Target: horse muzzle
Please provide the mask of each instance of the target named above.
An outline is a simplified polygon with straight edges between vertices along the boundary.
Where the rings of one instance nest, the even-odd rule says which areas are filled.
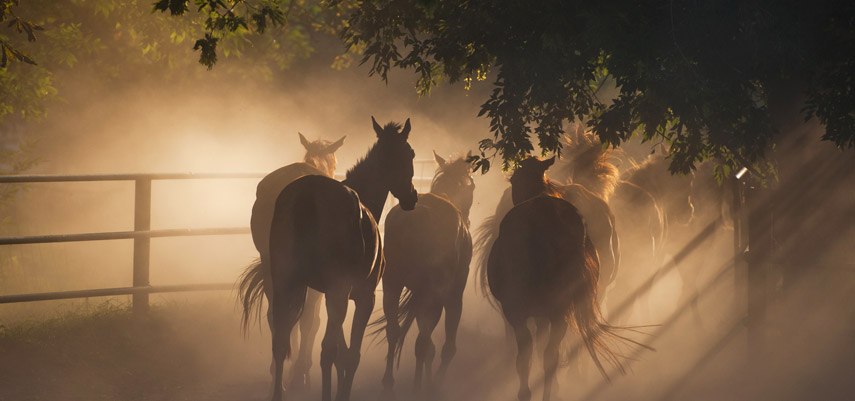
[[[414,209],[418,199],[418,194],[414,187],[408,192],[401,196],[396,196],[400,203],[401,208],[406,211],[410,211]]]

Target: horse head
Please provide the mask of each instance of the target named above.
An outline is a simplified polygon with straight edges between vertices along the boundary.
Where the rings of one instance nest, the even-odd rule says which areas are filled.
[[[554,192],[551,187],[551,184],[545,176],[546,171],[555,163],[555,157],[544,160],[530,156],[521,161],[513,173],[510,180],[512,187],[512,198],[515,205],[541,194]]]
[[[685,225],[690,223],[694,217],[695,206],[693,201],[697,198],[694,187],[696,176],[695,171],[685,175],[671,173],[668,168],[670,161],[668,157],[668,149],[663,145],[658,145],[650,156],[638,166],[634,167],[626,172],[627,180],[650,192],[667,214],[669,223]]]
[[[310,142],[303,134],[298,132],[301,144],[305,148],[306,152],[303,161],[317,168],[332,177],[335,172],[337,161],[334,153],[343,145],[346,135],[334,142],[331,142],[323,140],[319,140]]]
[[[407,141],[411,129],[409,117],[402,128],[398,123],[390,123],[381,128],[372,115],[373,126],[378,138],[375,148],[378,151],[381,179],[390,192],[400,201],[403,210],[413,210],[419,196],[412,182],[414,173],[413,164],[415,153]]]
[[[471,176],[471,165],[466,160],[471,157],[471,150],[466,156],[457,158],[449,162],[443,158],[434,151],[434,154],[438,169],[432,181],[430,191],[447,199],[458,208],[468,222],[470,209],[473,203],[474,195],[474,181]]]

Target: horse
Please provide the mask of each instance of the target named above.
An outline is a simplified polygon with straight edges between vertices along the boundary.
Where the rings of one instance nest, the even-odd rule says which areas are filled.
[[[276,198],[286,186],[303,175],[321,175],[333,178],[336,166],[335,152],[343,145],[346,135],[334,142],[319,140],[310,142],[298,131],[300,141],[306,152],[303,162],[290,164],[275,170],[267,175],[259,182],[256,192],[256,200],[253,204],[250,225],[253,242],[259,253],[260,258],[246,269],[238,284],[240,301],[243,305],[242,326],[246,332],[253,313],[260,316],[261,296],[270,299],[271,286],[269,254],[269,234]],[[320,293],[309,290],[306,301],[306,306],[309,312],[302,315],[300,322],[300,341],[298,357],[292,367],[290,385],[296,387],[309,387],[310,383],[309,373],[312,362],[311,355],[319,325],[318,317],[321,297]],[[269,308],[267,317],[269,328],[273,331],[272,316]],[[249,308],[254,304],[257,308]]]
[[[511,178],[513,207],[502,219],[498,235],[489,253],[486,270],[489,292],[499,305],[516,338],[518,350],[516,367],[520,382],[519,401],[530,401],[529,375],[532,352],[532,337],[527,325],[528,318],[539,318],[549,322],[549,336],[543,356],[544,370],[543,401],[549,401],[558,364],[559,347],[570,324],[575,327],[600,372],[609,378],[600,360],[601,357],[623,372],[624,368],[619,356],[607,345],[608,339],[621,339],[635,343],[615,333],[615,328],[605,323],[601,316],[597,300],[599,261],[596,250],[587,232],[582,216],[576,207],[561,197],[560,193],[546,177],[545,172],[554,162],[554,157],[543,161],[531,156],[521,161]]]
[[[383,274],[384,264],[382,244],[377,224],[390,191],[399,200],[403,210],[413,210],[419,197],[412,183],[414,151],[407,142],[411,128],[409,118],[404,125],[390,123],[381,128],[372,116],[372,124],[378,140],[362,159],[347,172],[345,180],[340,182],[328,177],[316,175],[303,176],[290,184],[277,197],[270,232],[270,265],[272,284],[270,303],[273,325],[272,346],[274,365],[273,401],[280,401],[283,394],[282,376],[284,360],[291,355],[290,332],[302,314],[308,287],[325,294],[328,319],[321,347],[322,400],[331,401],[332,366],[336,366],[337,380],[336,400],[348,401],[360,358],[363,335],[375,302],[375,289]],[[353,299],[356,305],[349,346],[345,340],[342,326],[347,313],[348,299]]]
[[[385,374],[382,381],[386,395],[391,396],[394,382],[393,367],[396,355],[399,361],[406,335],[414,320],[418,323],[419,332],[415,348],[416,361],[414,391],[420,391],[423,375],[429,389],[432,385],[432,366],[435,350],[431,337],[444,309],[446,336],[441,355],[441,361],[436,377],[441,382],[456,351],[456,335],[462,312],[462,298],[467,281],[473,248],[469,228],[469,212],[473,202],[474,182],[470,175],[471,165],[465,161],[471,155],[448,162],[434,152],[438,168],[432,181],[429,193],[420,194],[416,208],[409,213],[396,206],[390,211],[385,222],[385,245],[386,269],[382,278],[384,291],[383,300],[384,317],[371,324],[383,326],[377,332],[385,331],[388,345]]]
[[[564,185],[549,181],[552,188],[576,207],[582,215],[589,235],[598,253],[600,260],[600,289],[598,293],[599,301],[603,302],[609,288],[617,278],[621,263],[621,242],[615,215],[607,202],[608,198],[615,189],[617,171],[608,161],[609,154],[599,145],[594,146],[589,138],[577,134],[576,138],[568,140],[565,146],[569,160],[561,170],[568,184]],[[493,216],[487,218],[479,229],[476,238],[476,248],[482,251],[480,265],[486,262],[485,257],[498,232],[500,221],[513,206],[512,189],[507,188],[500,199]],[[482,289],[486,288],[485,269],[478,269],[482,274],[480,278],[480,285]],[[583,181],[588,187],[578,184]]]

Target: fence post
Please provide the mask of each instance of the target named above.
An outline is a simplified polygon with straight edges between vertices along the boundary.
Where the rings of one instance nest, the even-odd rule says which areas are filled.
[[[151,227],[151,178],[139,178],[135,180],[135,204],[134,231],[149,231]],[[149,265],[150,257],[150,237],[140,237],[134,239],[133,274],[133,286],[137,287],[150,286],[150,281]],[[143,314],[148,312],[149,308],[149,294],[147,293],[135,293],[132,297],[133,312],[136,314]]]

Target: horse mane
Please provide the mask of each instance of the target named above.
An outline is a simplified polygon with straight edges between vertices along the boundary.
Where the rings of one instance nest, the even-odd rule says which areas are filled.
[[[564,162],[556,169],[561,177],[566,177],[568,182],[581,185],[601,198],[605,200],[609,199],[614,192],[619,180],[619,170],[611,160],[616,156],[617,150],[605,147],[593,133],[583,131],[580,125],[574,133],[569,133],[564,136],[563,155]]]
[[[363,156],[357,160],[357,162],[350,168],[346,172],[345,179],[351,179],[353,176],[358,174],[370,166],[370,161],[375,160],[373,156],[377,148],[377,142],[375,142]],[[388,122],[382,129],[382,135],[389,135],[396,134],[401,130],[402,126],[400,123],[392,122]]]
[[[345,175],[345,179],[350,179],[364,171],[368,167],[372,160],[376,160],[372,157],[376,150],[376,143],[361,157],[357,161],[353,166],[348,169]]]
[[[650,191],[657,180],[657,176],[668,170],[666,165],[667,159],[663,156],[651,154],[640,163],[635,163],[622,174],[621,179],[637,185]],[[653,194],[657,196],[661,194]]]

